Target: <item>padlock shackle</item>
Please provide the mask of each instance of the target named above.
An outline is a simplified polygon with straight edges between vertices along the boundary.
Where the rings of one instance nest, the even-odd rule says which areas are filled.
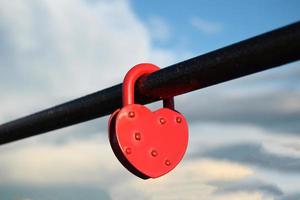
[[[144,75],[146,75],[154,72],[160,69],[159,67],[153,64],[149,63],[142,63],[136,65],[127,72],[123,81],[123,86],[122,90],[123,90],[122,94],[123,106],[134,104],[134,95],[135,83],[137,79]],[[174,109],[174,97],[169,97],[171,98],[163,99],[163,103],[164,107],[172,109]]]

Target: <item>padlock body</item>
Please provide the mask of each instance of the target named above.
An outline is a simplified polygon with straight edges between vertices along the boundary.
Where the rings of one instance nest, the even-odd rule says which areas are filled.
[[[174,110],[163,108],[157,110],[153,112],[143,105],[135,104],[131,104],[124,107],[114,115],[113,128],[110,128],[110,133],[114,135],[114,142],[110,144],[119,146],[114,148],[118,150],[117,155],[114,151],[120,162],[124,165],[124,162],[129,161],[125,164],[127,169],[129,164],[134,168],[130,170],[134,175],[136,171],[140,172],[142,176],[146,175],[142,178],[152,177],[150,178],[157,178],[171,171],[182,159],[187,147],[188,141],[188,126],[184,116]],[[112,126],[110,121],[110,126]]]

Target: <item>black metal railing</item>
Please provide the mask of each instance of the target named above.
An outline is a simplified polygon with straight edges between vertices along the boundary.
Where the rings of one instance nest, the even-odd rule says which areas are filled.
[[[300,59],[300,22],[292,24],[263,34],[237,43],[214,51],[173,65],[162,69],[139,80],[136,85],[137,102],[144,104],[156,101],[166,97],[174,96],[220,83],[244,76],[292,62]],[[4,124],[0,126],[0,144],[3,144],[43,133],[76,124],[107,115],[122,106],[122,85],[119,84],[74,100],[33,114]]]

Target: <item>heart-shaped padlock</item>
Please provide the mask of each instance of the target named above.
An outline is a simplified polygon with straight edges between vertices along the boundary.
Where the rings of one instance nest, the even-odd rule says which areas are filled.
[[[153,72],[159,70],[157,66],[148,63],[144,63],[135,66],[125,75],[123,86],[123,108],[116,110],[111,116],[109,122],[109,138],[112,149],[119,161],[131,172],[137,176],[144,179],[151,178],[157,178],[171,171],[182,159],[187,147],[188,141],[188,126],[184,116],[178,112],[174,110],[174,101],[173,97],[163,100],[164,107],[153,112],[143,105],[138,104],[134,104],[134,88],[136,80],[142,76]]]

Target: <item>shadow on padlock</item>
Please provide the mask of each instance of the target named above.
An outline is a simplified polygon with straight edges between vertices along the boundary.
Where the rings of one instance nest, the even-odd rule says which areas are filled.
[[[123,153],[118,143],[116,136],[115,127],[116,121],[116,117],[120,110],[121,109],[118,109],[112,114],[109,120],[109,138],[110,144],[115,155],[121,164],[129,171],[135,175],[143,179],[146,179],[151,178],[142,173],[138,170],[132,165],[130,163],[123,154]]]
[[[123,107],[115,111],[111,116],[109,120],[109,140],[114,153],[123,166],[133,174],[143,179],[154,178],[160,177],[174,169],[181,160],[186,150],[188,142],[188,126],[184,116],[174,109],[174,97],[163,99],[164,107],[157,110],[153,111],[142,105],[134,103],[134,85],[137,79],[144,75],[151,73],[159,69],[157,66],[147,63],[134,66],[125,76],[123,86]]]

